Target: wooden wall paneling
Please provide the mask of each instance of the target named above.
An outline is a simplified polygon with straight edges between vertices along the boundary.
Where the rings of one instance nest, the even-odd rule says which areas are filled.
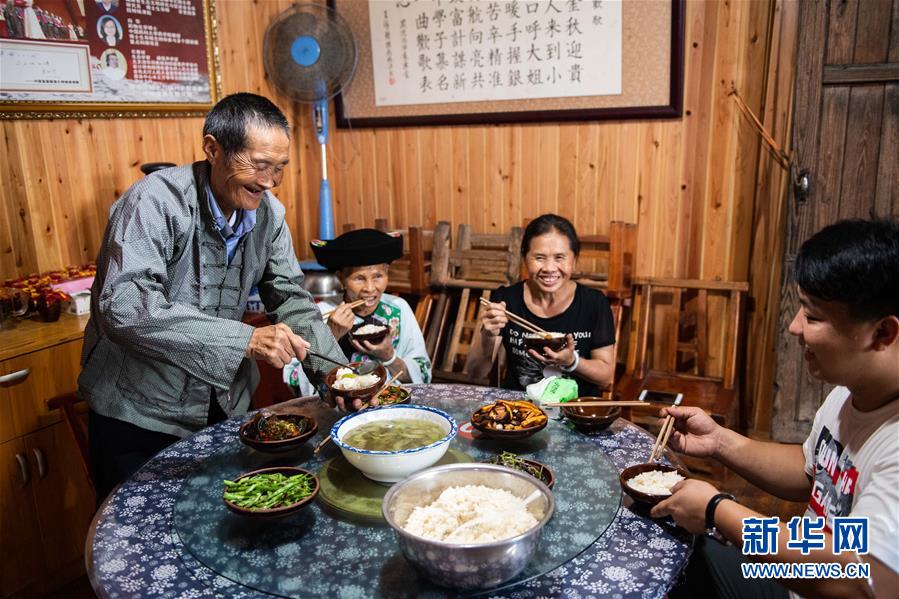
[[[378,198],[379,205],[383,207],[381,216],[388,218],[391,227],[400,228],[408,227],[405,216],[398,211],[394,191],[393,172],[391,163],[393,158],[392,133],[389,129],[374,130],[373,141],[373,147],[375,158],[372,166],[375,183],[375,191]]]
[[[874,210],[877,215],[899,214],[899,151],[895,151],[899,146],[899,84],[890,84],[885,86],[884,95],[884,109],[882,122],[878,171],[874,203]],[[899,9],[894,11],[894,16],[899,15]],[[899,39],[899,31],[893,31]],[[899,18],[895,24],[899,29]],[[883,151],[892,147],[894,151]]]
[[[848,64],[852,62],[853,52],[855,43],[858,9],[860,0],[829,0],[826,7],[828,16],[827,24],[828,30],[826,40],[825,56],[824,60],[825,64]]]
[[[474,144],[470,139],[468,129],[463,127],[453,127],[447,129],[452,154],[443,159],[450,168],[449,198],[448,203],[452,206],[453,219],[457,219],[461,222],[469,222],[473,224],[476,230],[484,231],[485,210],[478,210],[471,205],[475,202],[483,206],[483,197],[479,198],[472,193],[469,166],[469,159],[474,150]]]
[[[711,178],[716,171],[709,168],[713,127],[713,100],[718,78],[718,65],[719,41],[717,33],[722,2],[708,2],[696,5],[697,30],[691,35],[690,47],[697,49],[700,53],[699,57],[688,62],[688,68],[698,65],[698,69],[689,71],[692,83],[685,86],[687,92],[694,91],[695,95],[686,97],[684,122],[690,129],[687,139],[693,143],[686,151],[694,155],[695,165],[692,174],[693,185],[688,197],[690,201],[688,208],[689,217],[685,225],[689,227],[689,235],[685,236],[687,259],[683,276],[690,278],[700,278],[702,273],[703,243],[705,204]]]
[[[579,171],[589,171],[589,167],[582,163],[582,150],[583,146],[579,143],[578,128],[576,124],[567,123],[559,127],[558,175],[557,192],[557,212],[575,222],[579,222],[576,216],[580,183],[578,175]],[[593,221],[584,219],[580,222],[589,222],[593,225]]]
[[[483,125],[468,129],[468,139],[469,149],[465,169],[468,175],[468,187],[463,191],[459,191],[459,186],[456,187],[454,202],[470,202],[473,215],[480,221],[479,228],[483,231],[493,231],[491,223],[495,218],[494,213],[502,213],[505,207],[505,201],[501,196],[488,198],[486,176],[487,148],[486,129]]]
[[[865,212],[859,210],[859,204],[873,209],[874,205],[878,172],[880,134],[882,122],[884,87],[881,83],[870,85],[854,85],[850,91],[847,123],[846,128],[848,133],[845,139],[845,147],[840,198],[839,218],[857,217]]]
[[[358,171],[360,183],[360,194],[359,201],[363,207],[367,217],[365,223],[373,223],[376,218],[387,218],[392,223],[390,219],[390,199],[386,197],[380,197],[377,192],[376,173],[377,164],[376,157],[378,150],[376,146],[376,131],[363,131],[357,130],[356,138],[360,145],[360,154],[353,165],[343,167]]]
[[[892,4],[893,0],[867,0],[859,3],[857,18],[855,45],[852,62],[856,64],[886,62],[889,54]]]
[[[755,191],[756,195],[749,277],[750,288],[753,292],[755,309],[748,312],[745,333],[747,343],[742,396],[744,400],[742,420],[753,430],[764,435],[770,431],[772,395],[774,376],[773,358],[778,334],[777,329],[783,243],[783,207],[786,199],[789,176],[772,157],[766,147],[759,148],[759,172]],[[763,112],[760,116],[774,139],[786,147],[789,139],[792,111],[793,81],[798,23],[798,3],[787,0],[777,0],[771,7],[767,77],[764,83],[765,92]]]
[[[831,86],[823,90],[821,121],[828,123],[819,133],[822,170],[831,172],[833,176],[822,178],[819,188],[819,196],[821,203],[816,218],[816,230],[826,223],[834,222],[839,210],[841,191],[842,166],[844,158],[844,141],[846,137],[846,127],[848,116],[849,94],[849,86]]]
[[[519,226],[523,217],[523,211],[522,206],[525,193],[532,194],[533,190],[524,191],[523,181],[522,126],[496,128],[501,160],[498,168],[493,174],[488,166],[488,179],[492,178],[500,193],[502,208],[491,220],[491,231],[497,234],[506,234],[513,226]]]
[[[539,216],[542,212],[542,195],[540,191],[540,170],[547,167],[541,160],[542,153],[552,151],[541,147],[540,126],[536,125],[519,126],[522,133],[520,150],[521,158],[521,166],[520,170],[522,183],[521,190],[521,218],[525,218]],[[519,225],[520,221],[516,223],[503,223],[503,228],[507,230],[511,226]]]
[[[560,151],[560,138],[561,126],[549,126],[543,125],[538,128],[538,145],[536,149],[537,157],[538,176],[537,199],[538,210],[535,215],[547,212],[559,213],[559,167],[561,158]],[[510,223],[509,226],[516,226]]]

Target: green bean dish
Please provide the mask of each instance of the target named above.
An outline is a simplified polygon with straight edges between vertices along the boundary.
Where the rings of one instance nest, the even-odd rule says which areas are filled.
[[[279,473],[250,475],[237,481],[224,480],[224,499],[243,509],[254,510],[264,510],[290,506],[299,502],[312,494],[315,488],[314,477],[308,474],[298,474],[289,476]]]

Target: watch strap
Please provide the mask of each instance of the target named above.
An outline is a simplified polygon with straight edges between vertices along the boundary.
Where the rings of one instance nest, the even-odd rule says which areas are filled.
[[[717,531],[714,518],[716,509],[719,503],[724,500],[735,500],[734,495],[727,493],[718,493],[710,499],[707,505],[705,515],[705,526],[707,534],[716,535]]]

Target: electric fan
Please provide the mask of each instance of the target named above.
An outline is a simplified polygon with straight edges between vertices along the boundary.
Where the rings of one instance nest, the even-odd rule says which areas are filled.
[[[279,15],[268,27],[264,37],[263,57],[266,73],[279,91],[297,101],[312,104],[313,128],[321,148],[322,179],[320,189],[320,212],[319,239],[329,240],[334,238],[333,212],[330,188],[327,176],[328,100],[341,91],[350,81],[355,71],[357,56],[354,36],[347,22],[331,8],[318,4],[296,4]]]

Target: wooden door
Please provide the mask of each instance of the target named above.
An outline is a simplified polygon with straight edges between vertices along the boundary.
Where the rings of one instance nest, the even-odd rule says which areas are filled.
[[[776,441],[803,442],[811,427],[813,416],[831,387],[809,377],[797,340],[786,331],[799,306],[797,293],[792,281],[793,263],[800,244],[823,226],[844,218],[899,215],[899,0],[801,0],[792,152],[798,175],[808,175],[808,194],[803,194],[794,185],[787,204],[785,249],[777,350],[777,362],[771,431]]]
[[[0,444],[0,547],[2,547],[2,560],[0,560],[0,597],[4,597],[23,588],[41,576],[43,569],[40,534],[32,496],[33,471],[30,467],[23,441],[20,438]]]

